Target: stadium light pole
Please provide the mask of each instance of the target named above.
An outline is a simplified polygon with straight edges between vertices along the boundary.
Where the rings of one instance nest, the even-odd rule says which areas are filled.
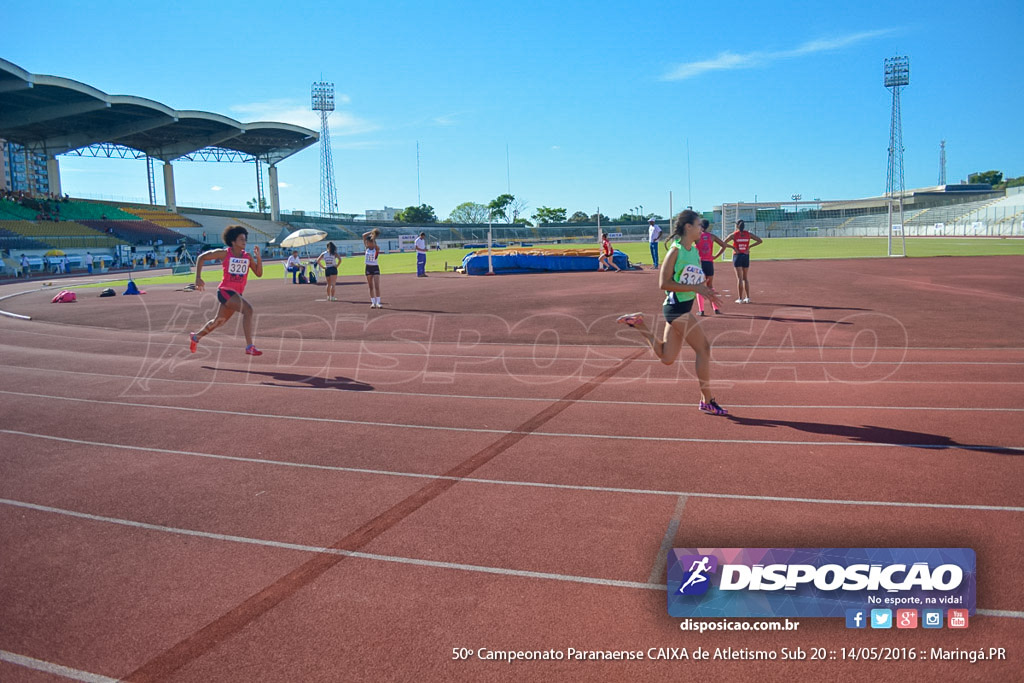
[[[906,256],[903,201],[905,192],[904,176],[900,94],[902,89],[909,85],[909,58],[905,56],[884,59],[884,86],[892,91],[892,102],[886,190],[888,201],[888,245],[887,250],[889,256]],[[893,220],[894,204],[898,193],[899,227],[902,253],[898,254],[893,253],[892,242],[895,229]]]
[[[639,205],[640,213],[640,218],[642,219],[644,218],[643,205]]]
[[[494,275],[493,267],[492,238],[492,211],[489,209],[488,222],[488,275]]]

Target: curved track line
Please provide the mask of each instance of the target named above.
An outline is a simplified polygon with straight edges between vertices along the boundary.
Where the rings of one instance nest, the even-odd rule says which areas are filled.
[[[617,435],[529,431],[445,426],[396,423],[285,415],[161,405],[69,397],[0,390],[0,394],[84,403],[200,413],[320,423],[345,424],[386,428],[473,433],[483,433],[524,436],[658,442],[764,445],[870,447],[912,448],[933,450],[1018,451],[1024,454],[1024,446],[999,446],[968,444],[928,444],[880,442],[756,440],[645,436],[641,435]],[[575,403],[575,399],[568,398],[557,401],[567,407]],[[595,383],[591,382],[570,393],[570,396]]]
[[[333,546],[327,547],[298,544],[159,525],[85,513],[26,502],[0,498],[0,504],[87,520],[165,533],[310,553],[327,557],[332,567],[345,558],[352,558],[452,570],[465,571],[525,578],[550,580],[618,588],[664,591],[668,587],[664,584],[535,571],[440,561],[356,551]],[[977,613],[995,617],[1024,618],[1024,612],[1008,610],[982,609],[978,608]],[[140,669],[122,679],[126,681],[153,680],[148,673]]]
[[[1024,507],[991,505],[833,499],[824,499],[678,491],[616,487],[463,477],[434,474],[327,465],[236,456],[83,440],[5,429],[0,429],[0,434],[7,434],[86,446],[210,459],[254,464],[395,477],[436,480],[441,479],[468,483],[574,491],[679,497],[683,498],[692,497],[715,499],[798,503],[815,504],[938,509],[957,509],[979,511],[1024,512]]]
[[[876,346],[875,351],[921,351],[925,352],[942,351],[981,353],[988,352],[996,354],[1011,351],[1024,351],[1024,347],[952,347]],[[81,341],[108,342],[114,339],[120,344],[154,344],[152,340],[123,339],[124,335],[136,331],[117,328],[107,328],[83,325],[77,325],[82,329],[94,329],[104,332],[103,336],[81,337],[62,334],[60,338]],[[351,338],[342,339],[310,338],[311,342],[342,344],[382,344],[421,347],[427,344],[434,346],[463,346],[459,342],[436,340],[421,342],[393,339],[380,341]],[[649,348],[638,344],[579,344],[565,342],[557,346],[575,349],[620,349],[626,351]],[[714,349],[731,350],[770,351],[778,354],[780,347],[772,345],[736,345],[714,344]],[[865,350],[844,346],[794,346],[785,346],[786,351],[850,351]],[[537,347],[537,343],[479,341],[470,346],[527,347]],[[161,342],[168,347],[185,346],[181,340],[182,334],[161,332],[151,334],[172,336],[172,340]],[[22,334],[52,337],[53,333],[45,333],[32,330],[14,329],[6,331]],[[317,353],[346,355],[359,353],[358,351],[330,350],[316,350]],[[35,320],[39,324],[52,324],[64,327],[74,326],[52,321]],[[412,354],[377,352],[381,355],[433,355],[429,354]],[[286,351],[290,350],[283,347],[263,347],[271,351]],[[480,356],[479,358],[501,358],[501,356]],[[470,356],[453,355],[462,358],[475,358]],[[622,360],[619,358],[607,358],[604,360]],[[513,358],[533,358],[525,356]],[[641,358],[638,362],[647,362]]]
[[[0,650],[0,661],[5,661],[22,667],[73,680],[89,683],[117,683],[118,679],[92,673],[11,652]]]
[[[920,411],[960,412],[1024,412],[1024,408],[982,407],[963,406],[959,407],[864,405],[799,405],[777,404],[735,404],[730,402],[730,408],[796,409],[819,410]],[[402,396],[425,398],[506,401],[549,402],[558,397],[528,397],[446,394],[423,392],[399,392],[374,389],[369,395]],[[119,379],[138,380],[138,375],[128,375],[18,366],[0,364],[0,368],[72,375]],[[239,382],[218,381],[217,386],[313,391],[338,391],[332,387],[320,387]],[[633,401],[582,399],[574,402],[580,404],[669,407],[679,407],[679,402]],[[209,385],[209,380],[198,380],[146,377],[145,382],[156,382]]]

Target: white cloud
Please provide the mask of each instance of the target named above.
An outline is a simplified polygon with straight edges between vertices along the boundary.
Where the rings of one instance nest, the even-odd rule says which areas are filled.
[[[212,191],[218,192],[223,190],[224,189],[220,186],[215,185],[210,188],[211,192]]]
[[[291,99],[276,99],[262,102],[246,103],[230,106],[230,111],[236,113],[242,122],[253,122],[260,121],[288,123],[319,131],[321,124],[320,113],[310,110],[308,106]],[[328,123],[332,135],[352,135],[375,131],[379,129],[378,125],[347,112],[337,110],[329,114]],[[350,97],[343,95],[335,95],[336,104],[350,104]]]
[[[554,145],[550,148],[553,150],[559,150],[561,149],[559,145]]]
[[[711,71],[730,70],[759,67],[781,59],[805,56],[817,53],[836,50],[867,40],[891,34],[895,29],[882,29],[851,34],[831,39],[821,39],[809,41],[793,49],[770,52],[756,51],[744,54],[738,54],[726,51],[711,59],[681,64],[675,67],[662,77],[662,80],[676,81],[689,79]]]
[[[281,181],[278,182],[279,188],[286,188],[291,187],[291,184]]]
[[[452,113],[433,118],[433,122],[437,125],[442,126],[454,126],[457,122],[457,114]]]

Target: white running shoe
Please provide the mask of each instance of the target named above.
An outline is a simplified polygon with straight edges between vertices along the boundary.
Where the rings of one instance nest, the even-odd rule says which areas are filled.
[[[737,304],[741,304],[744,303],[744,300],[742,299],[739,299],[735,300],[736,305]]]
[[[751,303],[751,301],[749,297],[743,299],[743,303],[747,304]]]

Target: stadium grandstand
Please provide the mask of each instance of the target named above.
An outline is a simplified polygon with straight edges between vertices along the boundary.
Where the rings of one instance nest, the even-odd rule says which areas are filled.
[[[932,186],[908,191],[904,195],[904,233],[909,237],[975,236],[980,237],[1024,237],[1024,187],[996,191],[988,184]],[[855,200],[835,201],[746,203],[724,204],[715,208],[715,224],[718,230],[728,233],[735,220],[742,218],[751,232],[769,237],[882,237],[887,235],[889,227],[888,200],[885,196]]]
[[[279,231],[278,163],[318,142],[317,132],[287,123],[259,122],[245,123],[211,112],[175,110],[158,102],[130,95],[110,95],[86,84],[56,76],[32,74],[10,62],[0,59],[0,139],[24,156],[26,162],[42,158],[47,172],[41,179],[30,178],[27,187],[2,187],[0,218],[4,223],[0,237],[0,247],[9,253],[13,249],[96,248],[116,250],[121,247],[143,245],[161,250],[202,243],[203,224],[177,212],[173,167],[176,161],[229,161],[267,165],[271,216],[257,218],[250,225],[258,241],[270,241]],[[119,205],[71,199],[61,191],[59,156],[65,155],[146,159],[151,206]],[[163,162],[164,207],[156,206],[154,163]]]

